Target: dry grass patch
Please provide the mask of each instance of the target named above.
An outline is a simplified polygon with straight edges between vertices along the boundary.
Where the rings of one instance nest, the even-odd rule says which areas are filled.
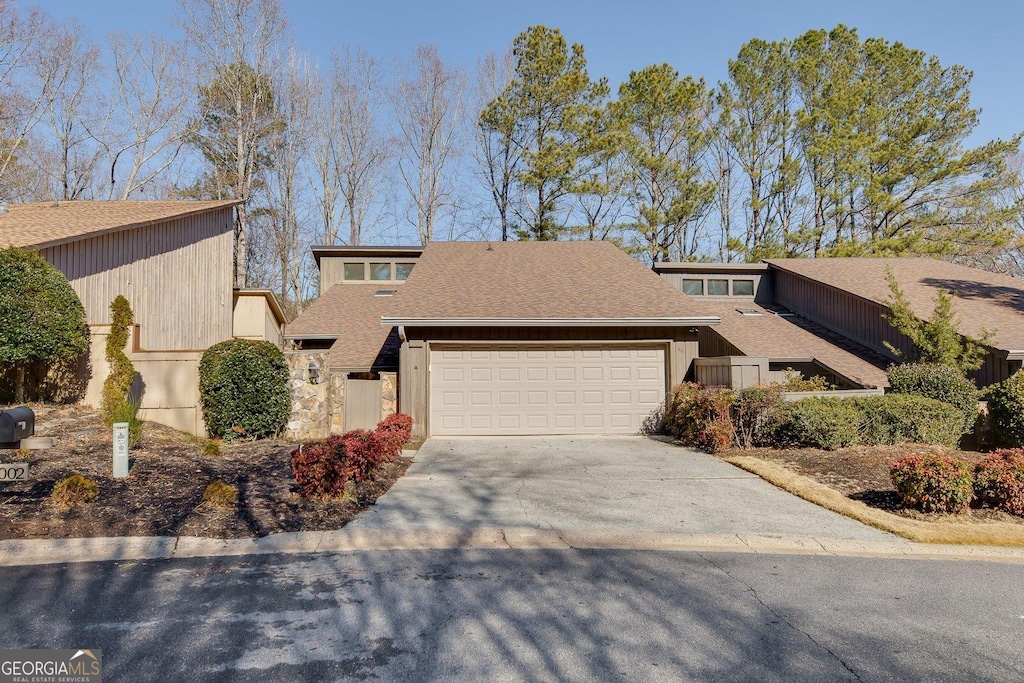
[[[890,532],[916,542],[944,544],[1024,547],[1024,525],[1006,522],[977,520],[963,515],[931,515],[928,521],[906,517],[867,505],[809,477],[797,473],[775,462],[748,455],[738,455],[734,452],[723,456],[724,460],[754,474],[791,493],[820,506],[882,530]]]

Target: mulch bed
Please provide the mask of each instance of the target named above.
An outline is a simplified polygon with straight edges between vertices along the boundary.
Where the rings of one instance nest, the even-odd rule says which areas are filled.
[[[36,406],[36,435],[58,437],[57,448],[28,451],[0,451],[2,461],[29,463],[30,482],[0,483],[0,538],[60,538],[114,536],[196,536],[226,538],[256,537],[278,532],[339,529],[373,503],[401,477],[412,462],[404,457],[378,469],[373,479],[351,485],[344,498],[337,501],[307,500],[297,494],[288,458],[296,444],[277,440],[224,444],[220,456],[202,455],[203,440],[154,423],[145,423],[139,445],[131,453],[133,460],[129,478],[112,479],[111,436],[94,411],[75,406],[60,407]],[[49,496],[56,481],[75,472],[97,481],[100,491],[98,501],[67,511],[59,510]],[[240,499],[232,511],[219,509],[201,501],[204,487],[217,478],[238,487]]]
[[[891,482],[889,471],[894,461],[913,453],[943,453],[962,458],[973,464],[979,462],[985,454],[972,451],[960,451],[941,446],[914,444],[891,446],[855,446],[835,451],[828,451],[812,448],[732,450],[717,454],[723,457],[741,455],[764,458],[797,473],[808,477],[839,492],[852,499],[861,501],[870,506],[910,518],[928,521],[947,519],[949,515],[924,513],[904,507]],[[971,509],[967,514],[957,517],[965,521],[1000,521],[1024,525],[1024,518],[989,509]]]

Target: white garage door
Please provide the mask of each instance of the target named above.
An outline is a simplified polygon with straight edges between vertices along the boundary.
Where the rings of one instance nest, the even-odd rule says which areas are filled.
[[[434,435],[622,434],[638,433],[642,422],[663,400],[665,392],[665,357],[663,348],[535,348],[449,349],[432,349],[430,360],[430,431]]]

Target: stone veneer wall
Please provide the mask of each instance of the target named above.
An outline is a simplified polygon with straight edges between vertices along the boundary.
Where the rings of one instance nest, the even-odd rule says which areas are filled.
[[[381,418],[398,412],[397,389],[397,373],[380,373],[381,391]]]
[[[324,438],[332,433],[341,433],[344,427],[344,402],[345,374],[332,374],[328,369],[328,350],[318,351],[285,351],[290,373],[288,386],[291,396],[291,412],[285,433],[286,439],[305,440]],[[309,381],[309,365],[311,361],[320,369],[318,383],[314,384]]]

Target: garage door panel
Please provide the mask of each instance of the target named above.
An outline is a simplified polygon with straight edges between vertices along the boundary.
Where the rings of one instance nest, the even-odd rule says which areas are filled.
[[[504,347],[496,349],[477,348],[472,350],[440,349],[431,353],[431,433],[437,435],[476,434],[532,434],[633,433],[638,431],[644,418],[663,400],[665,388],[665,352],[656,348],[574,348],[518,349]]]

